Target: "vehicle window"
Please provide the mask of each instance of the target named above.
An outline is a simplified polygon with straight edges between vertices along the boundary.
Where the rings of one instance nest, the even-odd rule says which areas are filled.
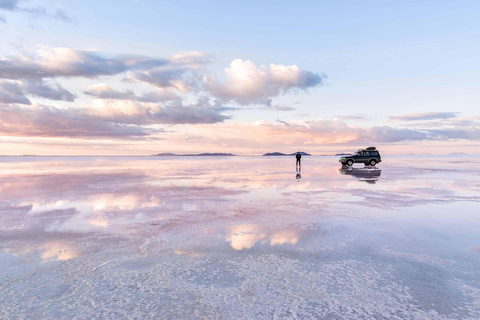
[[[364,154],[361,152],[359,152],[355,155],[357,156],[361,156]]]
[[[364,156],[370,156],[370,152],[364,152]]]
[[[372,154],[370,155],[374,156],[378,156],[379,155],[377,151],[374,151],[370,153]]]

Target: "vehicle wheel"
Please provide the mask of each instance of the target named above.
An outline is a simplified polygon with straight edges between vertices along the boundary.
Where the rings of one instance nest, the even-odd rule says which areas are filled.
[[[353,164],[353,160],[348,160],[347,163],[348,166],[352,166]]]
[[[372,161],[371,159],[369,163],[370,165],[371,166],[375,166],[377,164],[376,160],[372,159]]]

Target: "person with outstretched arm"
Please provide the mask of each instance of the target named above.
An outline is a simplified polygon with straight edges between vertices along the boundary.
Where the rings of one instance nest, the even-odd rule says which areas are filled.
[[[301,156],[300,152],[297,152],[296,157],[296,165],[301,166]]]

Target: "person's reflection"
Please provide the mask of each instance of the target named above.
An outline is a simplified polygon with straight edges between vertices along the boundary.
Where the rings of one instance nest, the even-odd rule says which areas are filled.
[[[297,182],[299,182],[301,178],[301,167],[296,167],[296,176]]]

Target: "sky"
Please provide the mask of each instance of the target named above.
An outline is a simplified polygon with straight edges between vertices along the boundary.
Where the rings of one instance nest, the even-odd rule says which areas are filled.
[[[368,146],[376,146],[386,155],[415,154],[480,153],[480,19],[480,2],[476,1],[170,1],[119,0],[115,1],[54,1],[0,0],[0,155],[148,155],[167,152],[182,153],[225,152],[243,155],[303,151],[315,154],[331,154],[349,152]]]

